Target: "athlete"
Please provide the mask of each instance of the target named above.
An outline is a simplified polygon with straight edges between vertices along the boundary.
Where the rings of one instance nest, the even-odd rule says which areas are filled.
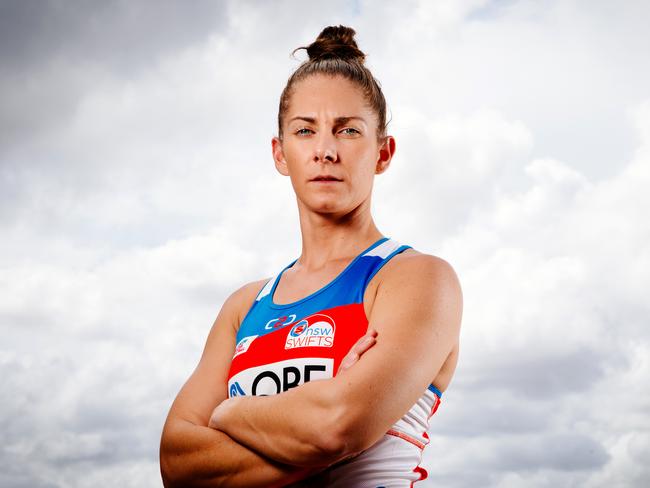
[[[166,487],[260,486],[409,487],[428,475],[420,465],[430,420],[456,368],[463,297],[456,273],[448,262],[381,234],[371,216],[371,199],[374,177],[387,171],[395,151],[395,138],[386,134],[386,104],[380,86],[364,64],[365,56],[354,40],[355,30],[342,26],[329,26],[306,48],[309,58],[291,75],[279,101],[278,136],[272,139],[272,152],[277,171],[290,178],[298,206],[302,240],[302,254],[272,277],[243,285],[226,299],[209,334],[199,364],[176,397],[163,429],[160,453],[161,474]]]

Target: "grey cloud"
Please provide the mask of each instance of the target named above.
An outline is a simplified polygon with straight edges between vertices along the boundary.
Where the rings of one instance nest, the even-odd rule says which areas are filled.
[[[526,351],[503,351],[501,357],[495,359],[485,355],[480,363],[473,362],[468,367],[461,366],[450,391],[450,405],[441,407],[445,419],[437,422],[436,433],[471,437],[491,435],[524,434],[539,435],[547,431],[556,419],[553,411],[554,405],[559,399],[578,398],[582,394],[592,391],[602,381],[606,367],[622,370],[630,366],[622,360],[613,361],[611,348],[608,352],[579,348],[562,353],[550,350]],[[625,355],[622,350],[615,357]],[[458,402],[457,398],[463,398],[464,402]]]
[[[15,144],[33,142],[34,136],[52,127],[61,126],[73,113],[84,94],[103,82],[107,77],[136,78],[172,51],[181,50],[227,28],[229,3],[225,1],[196,0],[189,2],[176,1],[156,2],[132,2],[121,0],[70,3],[53,1],[10,0],[0,3],[0,156]]]
[[[495,382],[491,385],[486,385],[480,389],[465,388],[455,382],[449,394],[454,396],[450,400],[444,399],[437,418],[433,422],[432,431],[437,435],[446,435],[465,438],[514,434],[529,434],[534,435],[544,431],[550,426],[552,418],[548,413],[549,406],[542,394],[534,401],[522,401],[500,388],[500,382]]]
[[[455,451],[450,457],[434,460],[433,464],[445,462],[446,472],[436,473],[435,481],[447,486],[508,486],[507,480],[519,480],[519,484],[527,486],[581,486],[590,473],[604,467],[611,458],[602,444],[591,437],[578,432],[550,432],[533,435],[512,435],[490,436],[470,442],[463,438],[445,445],[447,449]]]
[[[54,60],[63,59],[75,62],[95,62],[130,76],[171,50],[177,50],[194,43],[224,27],[227,22],[229,2],[205,0],[153,2],[131,2],[124,0],[109,0],[101,2],[87,2],[69,3],[50,0],[7,0],[0,3],[0,58],[3,62],[0,66],[0,74],[10,72],[38,69]]]
[[[493,389],[504,390],[513,395],[533,400],[543,398],[547,401],[552,401],[559,396],[587,391],[603,377],[603,373],[609,359],[607,352],[584,348],[577,348],[563,352],[550,350],[532,351],[527,350],[513,351],[503,351],[502,357],[487,360],[481,364],[473,363],[471,370],[465,372],[458,386],[465,389],[488,392]]]
[[[430,460],[430,475],[434,486],[467,487],[481,486],[490,487],[519,486],[551,487],[558,486],[589,486],[584,483],[594,473],[605,468],[611,459],[604,446],[592,437],[579,432],[549,430],[535,434],[495,435],[491,433],[482,438],[475,439],[447,437],[432,437],[432,442],[439,443],[444,440],[443,445],[436,446],[438,454]]]
[[[589,436],[577,433],[563,433],[502,439],[498,446],[494,445],[487,456],[489,465],[493,468],[502,471],[532,471],[546,469],[561,471],[579,471],[598,468],[604,465],[609,460],[609,456],[602,445]]]
[[[63,470],[74,472],[85,470],[90,466],[114,467],[136,459],[153,459],[155,455],[167,402],[160,400],[160,384],[152,379],[147,380],[133,375],[134,368],[144,370],[156,367],[148,363],[146,347],[127,353],[120,344],[107,345],[104,340],[103,353],[87,354],[88,345],[66,346],[67,350],[76,351],[75,356],[57,357],[46,351],[30,357],[16,355],[4,358],[0,373],[7,381],[3,387],[8,394],[3,394],[0,430],[3,434],[3,445],[0,454],[0,465],[6,465],[7,469],[0,469],[7,483],[1,486],[20,486],[31,482],[31,486],[53,486],[40,483],[44,476]],[[20,471],[11,467],[20,459]],[[100,374],[88,376],[89,369]]]
[[[0,486],[11,488],[60,488],[60,485],[44,479],[37,474],[30,472],[25,472],[23,459],[17,457],[13,459],[7,458],[0,460]]]

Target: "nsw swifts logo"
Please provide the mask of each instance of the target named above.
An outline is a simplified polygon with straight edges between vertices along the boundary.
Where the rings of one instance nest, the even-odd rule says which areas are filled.
[[[285,349],[290,349],[302,347],[333,347],[335,331],[335,321],[330,317],[323,314],[315,314],[297,322],[290,330],[287,336],[285,344]]]

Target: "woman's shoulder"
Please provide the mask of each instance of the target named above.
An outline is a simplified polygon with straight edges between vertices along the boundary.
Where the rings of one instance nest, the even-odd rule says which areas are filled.
[[[382,270],[383,274],[381,281],[389,280],[398,281],[406,276],[411,280],[421,280],[425,282],[429,280],[433,277],[437,280],[442,279],[457,281],[457,275],[452,265],[442,257],[431,254],[424,253],[413,248],[409,248],[392,257],[386,264]]]
[[[462,312],[463,295],[461,285],[455,270],[448,261],[438,256],[420,252],[411,248],[394,256],[379,273],[384,272],[377,286],[377,298],[396,304],[405,299],[405,294],[409,295],[409,302],[422,304],[431,308],[431,313],[441,313],[441,309],[456,310],[459,317]],[[460,327],[460,320],[451,320],[447,325],[451,327]]]
[[[245,283],[231,293],[227,300],[229,301],[236,310],[236,314],[238,318],[237,324],[240,324],[249,309],[252,305],[255,299],[259,293],[272,277],[268,277],[261,279]]]
[[[452,267],[450,263],[442,257],[432,254],[425,253],[412,248],[408,248],[394,256],[390,261],[391,261],[399,265],[418,265],[427,266]]]

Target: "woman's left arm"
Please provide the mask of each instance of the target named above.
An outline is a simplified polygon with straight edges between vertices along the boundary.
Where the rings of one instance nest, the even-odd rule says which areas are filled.
[[[359,453],[376,443],[405,412],[416,402],[439,371],[458,342],[462,310],[462,291],[456,274],[449,263],[434,256],[419,254],[405,257],[398,266],[385,266],[369,320],[369,326],[378,332],[376,342],[353,367],[330,379],[312,381],[277,395],[237,397],[223,401],[213,412],[209,425],[226,433],[240,443],[276,461],[301,466],[318,466],[329,465]]]

